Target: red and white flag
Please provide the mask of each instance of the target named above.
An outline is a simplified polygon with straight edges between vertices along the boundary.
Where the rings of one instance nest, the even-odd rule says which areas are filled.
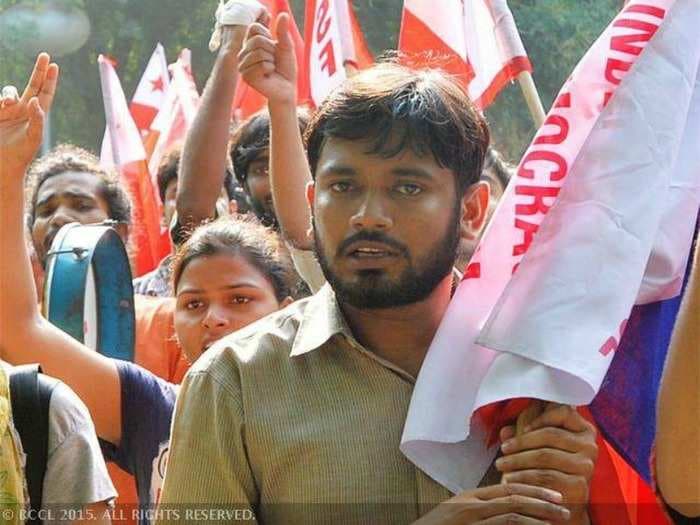
[[[110,147],[111,163],[118,169],[121,179],[132,199],[132,221],[130,227],[130,237],[134,247],[135,276],[139,276],[153,269],[159,261],[159,248],[160,238],[159,231],[160,213],[153,186],[149,174],[145,152],[139,131],[130,113],[122,87],[112,62],[101,54],[98,61]]]
[[[438,3],[428,0],[405,0],[398,46],[408,64],[414,67],[435,67],[440,68],[457,77],[467,88],[469,96],[479,108],[483,109],[490,105],[502,88],[522,71],[531,71],[532,67],[526,53],[512,15],[505,0],[443,0]]]
[[[632,305],[667,298],[678,292],[687,261],[700,198],[700,41],[697,37],[700,15],[695,0],[632,0],[599,38],[573,72],[521,162],[498,207],[457,290],[426,357],[413,393],[401,446],[405,454],[432,477],[455,492],[475,487],[494,458],[495,447],[488,448],[486,436],[490,431],[479,417],[478,409],[507,399],[534,398],[574,405],[588,405],[599,390]]]
[[[347,78],[347,68],[362,69],[371,65],[373,61],[351,4],[350,0],[306,0],[305,39],[307,46],[305,56],[305,69],[307,73],[311,99],[314,105],[318,106],[330,92]]]
[[[161,160],[175,144],[184,141],[187,131],[194,120],[200,101],[200,97],[192,75],[191,62],[191,53],[189,49],[183,49],[175,63],[170,66],[172,81],[161,109],[151,125],[151,129],[155,142],[149,161],[149,166],[155,186],[155,179]]]
[[[129,107],[134,121],[144,137],[150,130],[150,125],[157,114],[165,98],[170,82],[165,51],[162,45],[158,43],[138,84]]]
[[[287,0],[258,0],[265,6],[274,21],[279,13],[287,13],[290,18],[290,32],[295,48],[295,53],[297,58],[298,72],[297,100],[300,105],[309,102],[309,90],[307,78],[304,68],[304,53],[305,45]],[[247,84],[244,80],[239,78],[234,97],[232,112],[237,121],[241,121],[266,107],[267,99]]]

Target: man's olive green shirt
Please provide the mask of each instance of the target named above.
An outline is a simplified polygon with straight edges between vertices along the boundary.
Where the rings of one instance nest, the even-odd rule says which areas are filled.
[[[326,285],[314,296],[296,303],[225,338],[196,363],[185,380],[177,401],[168,467],[161,499],[161,511],[169,510],[170,522],[185,522],[217,516],[215,509],[250,509],[258,522],[266,525],[287,524],[408,524],[452,495],[407,460],[398,450],[415,378],[362,347],[351,334],[330,287]],[[203,514],[186,513],[187,508],[203,510]]]

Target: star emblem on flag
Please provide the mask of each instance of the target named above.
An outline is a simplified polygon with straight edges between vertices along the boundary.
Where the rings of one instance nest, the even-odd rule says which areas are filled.
[[[150,80],[150,81],[152,85],[152,91],[159,91],[163,92],[164,90],[164,83],[162,77],[158,77],[158,78],[154,80]]]

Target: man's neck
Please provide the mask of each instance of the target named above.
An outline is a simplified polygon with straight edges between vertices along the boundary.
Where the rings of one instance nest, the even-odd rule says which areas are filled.
[[[416,378],[428,349],[451,298],[453,275],[449,274],[424,301],[404,306],[386,309],[359,309],[347,304],[341,304],[341,308],[351,330],[358,342],[378,356],[390,362]]]

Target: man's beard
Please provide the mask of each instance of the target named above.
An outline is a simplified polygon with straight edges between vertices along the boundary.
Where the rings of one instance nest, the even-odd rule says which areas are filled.
[[[251,209],[260,222],[265,226],[269,227],[277,231],[278,229],[278,221],[273,209],[270,208],[265,202],[253,197],[249,194],[247,194],[247,199]]]
[[[314,234],[315,242],[314,249],[325,278],[333,289],[340,303],[346,303],[356,308],[365,309],[376,309],[393,308],[416,303],[426,299],[446,276],[452,272],[460,236],[459,205],[454,209],[448,230],[434,246],[428,251],[428,255],[421,260],[414,262],[407,248],[383,233],[376,231],[360,231],[342,242],[337,251],[336,258],[341,257],[345,247],[356,241],[367,241],[382,242],[396,249],[401,257],[407,259],[408,265],[397,279],[390,279],[382,269],[357,271],[359,278],[350,283],[337,276],[324,254],[323,242],[318,235],[314,217]]]

